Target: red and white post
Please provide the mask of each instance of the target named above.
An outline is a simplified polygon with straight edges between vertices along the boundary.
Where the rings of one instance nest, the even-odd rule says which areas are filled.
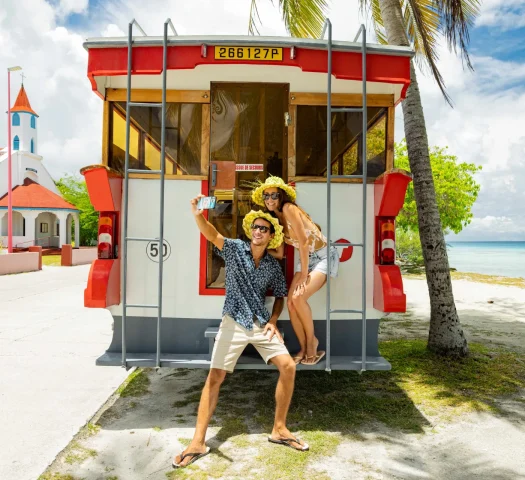
[[[21,70],[21,67],[17,66],[13,67],[10,67],[7,69],[8,73],[8,122],[7,120],[8,128],[8,254],[13,252],[12,223],[12,174],[11,141],[12,143],[11,134],[11,112],[10,105],[11,107],[10,94],[10,73],[13,71]]]

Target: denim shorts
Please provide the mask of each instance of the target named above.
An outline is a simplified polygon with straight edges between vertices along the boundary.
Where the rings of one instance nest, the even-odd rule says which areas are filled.
[[[328,256],[328,247],[322,248],[314,252],[310,253],[309,258],[308,273],[315,271],[320,272],[327,275],[328,271],[328,259],[330,259],[330,276],[333,278],[337,277],[339,264],[339,255],[336,247],[332,246]],[[295,268],[295,273],[300,272],[301,268],[300,255],[298,255],[298,259]]]

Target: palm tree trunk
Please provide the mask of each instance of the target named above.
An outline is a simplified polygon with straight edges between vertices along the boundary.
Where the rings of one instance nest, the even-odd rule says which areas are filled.
[[[413,177],[414,192],[417,206],[419,231],[426,271],[426,275],[431,305],[431,312],[428,348],[440,354],[463,356],[468,354],[467,342],[456,310],[452,288],[447,251],[438,210],[431,167],[424,114],[414,66],[411,61],[411,82],[406,98],[402,104],[406,139],[410,166]],[[405,46],[409,45],[403,25],[400,0],[379,0],[381,12],[389,44]]]

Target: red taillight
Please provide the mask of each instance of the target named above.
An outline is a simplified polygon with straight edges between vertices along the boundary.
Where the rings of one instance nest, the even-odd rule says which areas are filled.
[[[395,264],[395,224],[393,219],[379,219],[380,239],[380,264]]]
[[[110,259],[117,258],[116,217],[116,213],[113,212],[109,213],[105,213],[101,212],[99,217],[98,240],[98,259]]]

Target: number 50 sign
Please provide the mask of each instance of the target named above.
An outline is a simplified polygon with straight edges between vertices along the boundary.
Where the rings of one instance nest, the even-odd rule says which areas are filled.
[[[147,244],[146,251],[148,258],[153,261],[158,263],[160,254],[160,247],[158,239],[157,241],[152,241]],[[164,239],[162,251],[163,261],[166,261],[169,257],[171,253],[171,247],[168,241]]]

